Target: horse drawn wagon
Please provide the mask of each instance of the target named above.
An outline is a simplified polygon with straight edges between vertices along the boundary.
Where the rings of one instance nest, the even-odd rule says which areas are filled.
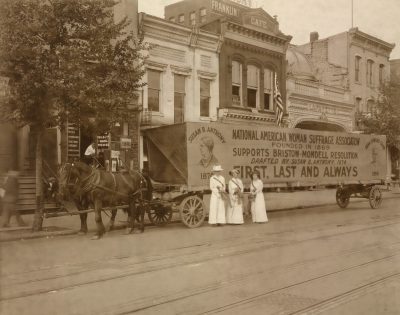
[[[197,227],[203,223],[207,215],[207,197],[210,193],[209,184],[212,167],[216,164],[221,164],[224,169],[223,175],[227,178],[229,169],[237,169],[246,187],[250,184],[250,174],[254,171],[258,171],[266,189],[282,187],[303,187],[319,185],[337,187],[336,198],[338,205],[343,208],[349,204],[350,198],[367,198],[372,208],[378,207],[382,200],[382,189],[387,177],[386,161],[387,157],[385,136],[352,134],[341,132],[329,132],[220,123],[187,123],[151,128],[144,131],[144,176],[135,171],[138,182],[147,182],[152,191],[144,197],[140,193],[135,200],[135,206],[146,212],[150,221],[156,225],[164,225],[172,220],[174,213],[179,213],[181,221],[190,228]],[[141,187],[136,187],[139,192]]]

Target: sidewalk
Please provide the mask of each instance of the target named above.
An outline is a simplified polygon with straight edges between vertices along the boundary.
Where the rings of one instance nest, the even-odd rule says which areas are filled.
[[[24,218],[29,227],[20,227],[0,228],[0,242],[5,241],[22,240],[37,238],[51,238],[63,235],[75,235],[80,228],[80,220],[78,215],[44,219],[42,232],[31,232],[31,228],[33,220],[33,215],[25,215]],[[287,210],[330,205],[336,204],[335,189],[325,190],[298,191],[292,192],[266,193],[265,196],[268,212]],[[115,222],[115,229],[122,229],[126,220],[126,214],[119,210]],[[383,191],[383,199],[400,198],[400,188],[395,188],[391,191]],[[87,220],[89,232],[96,230],[93,213],[90,213]],[[365,199],[352,199],[349,203],[362,202],[368,201]],[[108,216],[103,213],[103,223],[108,222]],[[14,218],[12,218],[11,225],[15,224]],[[205,203],[209,202],[208,198],[205,198]],[[179,214],[177,214],[176,219],[179,220]]]

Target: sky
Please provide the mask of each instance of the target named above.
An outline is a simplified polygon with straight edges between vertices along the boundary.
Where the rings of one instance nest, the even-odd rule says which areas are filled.
[[[346,31],[351,27],[351,0],[253,0],[253,7],[261,7],[272,16],[277,15],[280,26],[280,30],[285,34],[293,36],[291,44],[303,44],[309,41],[309,33],[315,31],[319,32],[319,39],[323,38]],[[359,28],[359,30],[390,43],[395,43],[396,45],[391,54],[391,59],[400,59],[400,0],[353,0],[353,26]],[[172,3],[179,2],[176,0],[139,0],[139,12],[143,12],[164,18],[164,6]]]

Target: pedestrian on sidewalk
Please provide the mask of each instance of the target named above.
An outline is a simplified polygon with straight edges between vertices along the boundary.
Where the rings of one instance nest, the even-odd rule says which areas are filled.
[[[9,227],[10,220],[13,214],[15,215],[18,226],[26,226],[26,225],[21,216],[18,210],[16,210],[16,204],[18,199],[19,191],[18,172],[10,169],[7,173],[7,175],[5,179],[3,188],[4,190],[3,205],[3,209],[1,227]]]
[[[243,183],[239,177],[239,171],[236,169],[232,169],[229,173],[232,177],[228,184],[230,203],[227,209],[227,215],[226,220],[228,224],[244,224],[243,217],[243,196],[242,196],[244,189]]]
[[[226,223],[226,217],[224,196],[226,187],[224,177],[220,174],[223,170],[220,165],[214,165],[212,171],[212,175],[210,178],[210,185],[211,193],[210,202],[209,221],[208,219],[209,224],[217,225],[219,226]]]
[[[251,211],[252,219],[253,223],[261,223],[268,222],[267,214],[266,211],[266,207],[263,192],[263,183],[260,178],[260,174],[258,171],[254,171],[251,175],[252,179],[250,186],[250,195],[249,195],[251,202]]]

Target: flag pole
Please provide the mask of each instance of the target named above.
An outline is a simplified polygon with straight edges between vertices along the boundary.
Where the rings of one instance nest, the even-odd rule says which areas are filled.
[[[353,13],[354,9],[353,11],[354,7],[353,4],[353,0],[351,0],[351,27],[353,28],[354,27],[353,18]]]

